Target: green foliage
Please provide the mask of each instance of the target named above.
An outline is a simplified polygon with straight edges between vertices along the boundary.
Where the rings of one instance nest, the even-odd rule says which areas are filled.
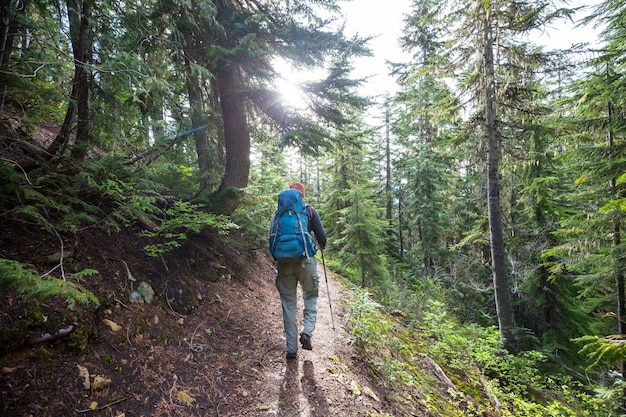
[[[43,300],[53,297],[60,297],[64,299],[69,309],[72,310],[79,304],[86,306],[98,306],[99,302],[96,296],[74,280],[81,278],[98,274],[98,271],[92,270],[84,270],[72,275],[69,279],[62,279],[49,276],[39,276],[34,269],[17,261],[6,259],[0,259],[0,285],[14,287],[22,294],[25,299],[32,298]]]
[[[503,350],[498,329],[494,327],[464,326],[446,312],[444,304],[435,301],[430,302],[420,321],[412,322],[409,326],[403,325],[386,314],[383,306],[375,302],[367,292],[353,289],[346,317],[351,327],[351,333],[364,352],[373,373],[388,390],[388,396],[397,400],[396,407],[401,410],[404,403],[420,404],[421,412],[444,416],[477,416],[496,412],[500,415],[513,417],[526,416],[609,416],[615,404],[606,404],[600,398],[589,395],[581,384],[562,374],[543,375],[542,370],[546,357],[538,351],[529,351],[514,357]],[[441,389],[440,376],[436,377],[428,371],[434,369],[427,358],[433,360],[454,386]],[[412,397],[419,390],[420,400]]]
[[[580,352],[588,358],[591,362],[589,369],[594,369],[597,365],[602,364],[611,366],[626,361],[626,344],[624,341],[624,335],[618,335],[602,337],[588,335],[575,339],[576,342],[584,345]]]
[[[160,208],[169,199],[163,195],[165,188],[158,183],[147,180],[134,174],[114,157],[103,157],[94,159],[82,166],[76,176],[73,170],[66,171],[43,170],[40,175],[30,180],[28,176],[20,175],[12,164],[0,164],[0,173],[7,179],[0,187],[0,200],[6,206],[14,208],[1,214],[4,218],[18,222],[26,221],[38,225],[42,230],[74,233],[81,228],[91,225],[97,225],[110,232],[117,232],[122,227],[135,222],[139,216],[155,217],[162,212]]]
[[[230,217],[231,221],[239,225],[241,229],[245,231],[247,238],[247,243],[253,247],[266,249],[268,244],[268,232],[270,227],[270,223],[273,213],[276,209],[276,194],[265,193],[260,195],[250,194],[246,194],[235,212]]]
[[[134,223],[138,217],[143,216],[154,219],[163,215],[161,207],[166,206],[170,198],[166,195],[167,189],[161,184],[135,174],[126,166],[120,163],[117,157],[103,157],[89,162],[79,175],[84,187],[82,194],[97,199],[107,215],[102,220],[102,227],[111,232],[119,231],[121,227]]]
[[[192,167],[179,163],[172,162],[167,159],[156,164],[152,164],[146,171],[147,178],[163,186],[170,193],[174,196],[180,198],[184,198],[188,197],[191,191],[197,189],[198,179],[198,173]]]
[[[359,270],[358,282],[364,287],[372,285],[384,287],[388,279],[385,252],[380,250],[385,246],[388,221],[384,220],[382,207],[376,203],[375,194],[376,182],[371,179],[373,172],[372,165],[367,163],[368,153],[365,146],[346,146],[336,154],[331,168],[334,179],[331,190],[322,210],[324,219],[334,219],[326,222],[328,233],[333,246],[338,249],[338,255],[343,261],[342,268]],[[370,131],[358,130],[342,133],[346,137],[351,138],[363,136],[362,141],[367,141]]]
[[[492,395],[506,403],[502,415],[570,415],[573,408],[549,399],[551,391],[586,410],[597,410],[581,388],[560,375],[546,382],[539,371],[562,365],[554,351],[576,365],[582,354],[599,370],[624,358],[620,345],[594,335],[615,333],[614,322],[600,316],[615,309],[615,277],[624,277],[624,214],[625,176],[623,44],[625,39],[623,2],[606,0],[594,14],[608,22],[606,50],[595,53],[587,75],[558,94],[569,95],[572,101],[555,100],[554,110],[575,117],[564,119],[550,110],[550,59],[519,35],[572,11],[545,3],[459,2],[444,7],[432,0],[413,2],[402,43],[417,59],[397,70],[402,87],[387,120],[392,144],[382,152],[382,133],[362,125],[364,101],[355,91],[361,81],[350,79],[351,58],[367,52],[362,39],[346,40],[331,19],[321,19],[317,9],[337,13],[338,2],[294,0],[259,9],[248,2],[147,2],[138,8],[130,2],[114,5],[95,1],[89,23],[99,61],[89,64],[89,147],[86,160],[71,160],[72,141],[78,139],[76,123],[66,126],[73,136],[52,156],[42,149],[53,139],[68,109],[74,66],[66,21],[55,3],[40,3],[6,16],[16,40],[8,43],[4,63],[0,174],[0,221],[27,224],[62,238],[96,226],[114,234],[141,218],[153,221],[157,229],[142,233],[154,241],[144,249],[154,256],[171,250],[207,226],[225,234],[239,223],[254,246],[264,247],[276,193],[291,178],[320,186],[306,197],[318,204],[329,235],[328,264],[368,290],[359,296],[352,325],[378,375],[390,375],[389,382],[405,400],[423,385],[424,414],[469,416],[494,407],[487,399],[468,404],[458,392],[441,399],[409,351],[435,358],[467,396]],[[490,251],[485,192],[485,144],[479,128],[484,122],[485,87],[482,37],[483,7],[488,7],[498,51],[495,77],[498,141],[502,146],[501,187],[507,265],[515,295],[516,322],[527,334],[524,354],[514,358],[502,352],[495,328]],[[32,269],[6,261],[2,265],[3,282],[25,287],[25,297],[65,296],[74,307],[84,290],[74,280],[94,273],[87,269],[66,280],[38,276]],[[257,148],[251,158],[225,131],[218,86],[231,69],[237,76],[237,91],[245,93],[243,114]],[[319,66],[329,70],[323,79],[302,83],[310,108],[291,112],[274,89],[278,74],[271,62],[279,55],[300,71]],[[215,193],[227,164],[245,165],[252,161],[251,187]],[[383,313],[385,308],[402,309],[415,328],[405,331]],[[566,86],[574,75],[560,56],[557,83]],[[568,341],[574,336],[589,335],[575,340],[586,345],[578,355]],[[228,212],[232,200],[240,204],[230,218],[213,214]],[[393,202],[391,218],[385,217],[382,199]],[[380,175],[388,155],[393,172]],[[319,156],[315,161],[293,153],[297,150]],[[381,183],[391,181],[382,198]],[[197,134],[187,129],[206,125]],[[598,391],[603,399],[615,393]]]
[[[149,256],[156,256],[168,252],[180,246],[183,241],[187,239],[189,232],[199,234],[204,227],[208,227],[223,235],[227,234],[229,230],[239,227],[225,216],[202,211],[202,205],[196,205],[179,201],[164,211],[165,217],[155,231],[142,231],[141,235],[162,241],[154,244],[147,245],[143,248]]]
[[[11,206],[11,210],[2,213],[2,217],[9,220],[20,221],[25,221],[36,225],[43,230],[49,231],[53,228],[61,232],[66,231],[73,232],[82,224],[90,224],[96,221],[98,208],[79,196],[80,192],[71,176],[56,171],[46,172],[31,179],[28,175],[19,173],[14,164],[2,163],[0,167],[0,175],[5,179],[0,186],[0,200],[6,208]]]

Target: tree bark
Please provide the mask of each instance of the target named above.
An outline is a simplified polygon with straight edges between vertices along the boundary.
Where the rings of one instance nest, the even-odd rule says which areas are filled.
[[[185,64],[186,84],[191,114],[192,129],[196,129],[207,123],[204,114],[204,109],[202,97],[202,92],[198,75],[193,70],[192,65],[195,58],[192,51],[194,47],[193,39],[187,33],[187,46],[184,59]],[[209,153],[210,150],[208,137],[206,129],[199,129],[194,132],[194,139],[198,161],[198,165],[202,178],[200,185],[203,189],[207,184],[207,177],[210,168],[209,163],[210,158]]]
[[[92,63],[92,51],[91,20],[92,16],[91,7],[89,0],[67,0],[68,12],[68,16],[70,23],[70,31],[74,53],[76,73],[75,81],[76,89],[76,102],[77,126],[75,143],[71,154],[73,160],[80,161],[84,160],[92,141],[91,135],[89,90],[90,78],[90,73],[87,69]]]
[[[495,72],[493,47],[493,31],[488,9],[484,9],[483,22],[484,85],[485,103],[485,132],[488,149],[487,163],[488,167],[487,189],[488,201],[488,217],[490,229],[490,237],[493,279],[495,296],[495,301],[501,338],[506,350],[513,354],[517,353],[517,336],[508,280],[508,274],[506,264],[504,239],[503,235],[499,177],[500,147],[498,131],[496,124],[495,91]]]
[[[16,34],[21,30],[17,15],[26,15],[26,0],[14,1],[16,0],[2,0],[0,4],[0,71],[0,99],[0,112],[4,107],[8,86],[8,81],[9,75],[7,72],[10,62],[10,58],[13,51]]]
[[[223,121],[225,150],[225,173],[218,191],[222,191],[228,188],[245,188],[248,184],[250,165],[250,138],[246,115],[245,100],[243,92],[240,68],[236,63],[230,63],[223,66],[216,75]]]
[[[392,164],[391,162],[390,129],[390,124],[389,105],[387,101],[385,111],[385,151],[386,173],[386,182],[385,186],[386,200],[386,215],[385,217],[389,224],[389,229],[388,233],[391,237],[392,215],[392,209],[393,205],[391,183],[391,168]]]
[[[91,6],[87,1],[67,0],[66,4],[70,29],[70,35],[73,51],[75,69],[69,101],[64,121],[59,132],[47,150],[48,154],[54,158],[64,148],[68,145],[75,116],[78,118],[75,147],[72,153],[72,159],[83,160],[91,143],[89,97],[89,74],[86,68],[92,61],[92,42],[90,20],[91,22]]]
[[[623,262],[617,258],[614,272],[617,290],[617,330],[618,334],[622,335],[626,334],[626,327],[624,321],[626,317],[626,293]],[[614,213],[613,228],[613,247],[617,249],[621,246],[621,213],[619,210]],[[614,140],[614,132],[611,126],[608,132],[608,145],[612,153],[615,145]],[[617,178],[611,178],[611,195],[618,196]],[[614,114],[613,104],[609,103],[607,107],[608,118],[610,127],[613,120]],[[626,361],[620,362],[620,370],[623,376],[626,372]]]

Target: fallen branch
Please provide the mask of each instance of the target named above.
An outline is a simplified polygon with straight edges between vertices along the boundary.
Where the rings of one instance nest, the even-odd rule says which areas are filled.
[[[195,334],[200,326],[200,324],[198,324],[194,330],[188,343],[190,349],[194,352],[198,352],[202,351],[205,346],[208,346],[205,344],[195,344],[194,342],[194,338]]]
[[[61,237],[54,227],[48,222],[46,222],[52,231],[53,231],[60,243],[61,249],[60,247],[60,252],[57,259],[55,254],[53,259],[52,257],[53,262],[58,261],[58,264],[45,274],[40,277],[44,278],[49,275],[58,268],[60,268],[61,272],[61,278],[65,281],[67,281],[63,265],[64,255],[64,245],[63,241]],[[72,253],[73,255],[73,250]]]
[[[124,397],[126,398],[119,399],[105,405],[104,406],[91,409],[76,410],[77,413],[83,413],[101,411],[106,409],[112,406],[128,400],[134,397]]]
[[[166,294],[165,292],[166,297],[166,301],[168,306],[173,313],[181,318],[186,318],[187,316],[177,312],[178,311],[175,311],[170,302],[171,301],[169,297],[168,296],[168,292],[166,288]]]
[[[57,339],[61,337],[67,336],[73,332],[78,325],[77,323],[73,323],[60,329],[56,332],[52,334],[50,333],[43,333],[37,336],[31,337],[28,341],[29,344],[34,344],[51,341]]]
[[[25,178],[29,185],[33,186],[33,185],[28,176],[28,174],[24,168],[21,165],[14,161],[9,159],[4,158],[0,158],[0,160],[3,160],[13,164],[19,168],[22,172],[24,174]]]
[[[177,375],[173,375],[173,383],[169,393],[170,404],[176,407],[185,408],[182,406],[174,403],[172,399],[172,393],[174,390],[178,379]]]
[[[225,325],[227,322],[229,318],[231,311],[232,313],[232,307],[228,312],[224,320],[222,321],[222,325]]]

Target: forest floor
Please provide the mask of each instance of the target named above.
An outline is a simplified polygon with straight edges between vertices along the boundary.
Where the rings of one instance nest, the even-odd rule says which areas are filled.
[[[76,241],[66,245],[63,263],[48,257],[59,250],[59,241],[54,236],[49,239],[19,225],[6,225],[0,238],[0,258],[30,262],[40,271],[54,270],[53,275],[75,273],[87,268],[99,270],[97,275],[80,278],[78,282],[98,295],[101,305],[97,308],[68,310],[64,299],[53,298],[43,302],[33,300],[23,301],[15,291],[3,288],[0,293],[1,312],[0,323],[0,415],[5,416],[287,416],[371,416],[391,414],[392,404],[372,378],[347,330],[344,315],[347,294],[333,273],[319,262],[320,286],[317,326],[312,339],[313,351],[299,350],[297,360],[286,360],[280,303],[274,283],[275,269],[265,250],[248,250],[234,238],[224,239],[207,233],[187,239],[183,247],[160,258],[148,258],[136,230],[110,236],[93,231],[79,234]],[[130,293],[142,280],[155,290],[155,300],[150,304],[129,302]],[[61,328],[73,329],[69,335],[43,342],[34,340],[43,333],[55,334]]]

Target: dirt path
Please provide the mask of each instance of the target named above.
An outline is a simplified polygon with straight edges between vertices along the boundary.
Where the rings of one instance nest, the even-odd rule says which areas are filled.
[[[271,315],[276,317],[276,326],[271,329],[271,340],[278,345],[270,360],[264,364],[264,378],[259,381],[259,402],[256,406],[256,410],[248,415],[264,416],[363,416],[380,411],[381,405],[372,389],[371,384],[363,374],[363,369],[353,351],[345,326],[344,314],[345,310],[344,291],[336,281],[333,274],[327,270],[328,291],[322,263],[318,261],[318,270],[320,277],[320,291],[316,329],[312,339],[313,351],[299,349],[298,360],[288,361],[284,358],[284,343],[279,298],[277,292],[268,307]],[[299,324],[301,321],[302,298],[299,294]],[[331,319],[331,302],[333,315]]]
[[[97,289],[99,294],[108,294],[107,305],[94,312],[84,311],[69,317],[63,300],[28,307],[19,303],[16,296],[8,292],[0,293],[0,303],[11,308],[3,311],[0,317],[6,327],[20,323],[25,312],[36,308],[51,319],[55,316],[79,322],[79,329],[69,337],[22,348],[0,357],[0,415],[10,417],[34,415],[42,417],[106,415],[116,417],[172,417],[269,417],[368,416],[387,411],[385,398],[376,388],[348,335],[344,318],[346,293],[327,269],[328,285],[334,314],[332,320],[324,270],[318,259],[320,287],[316,328],[312,339],[313,351],[299,350],[298,359],[287,361],[279,296],[274,284],[276,271],[264,251],[249,253],[231,250],[222,256],[230,261],[221,265],[206,254],[187,253],[169,257],[167,270],[159,262],[147,263],[141,259],[126,262],[138,274],[151,282],[158,300],[154,305],[128,303],[129,288],[123,264],[105,253],[98,265],[102,278]],[[97,377],[109,381],[103,389],[87,388],[78,370],[86,367],[93,382]],[[104,323],[113,321],[121,330],[113,330]],[[299,296],[299,311],[301,316],[302,300]],[[36,332],[48,329],[38,328],[27,331]]]

